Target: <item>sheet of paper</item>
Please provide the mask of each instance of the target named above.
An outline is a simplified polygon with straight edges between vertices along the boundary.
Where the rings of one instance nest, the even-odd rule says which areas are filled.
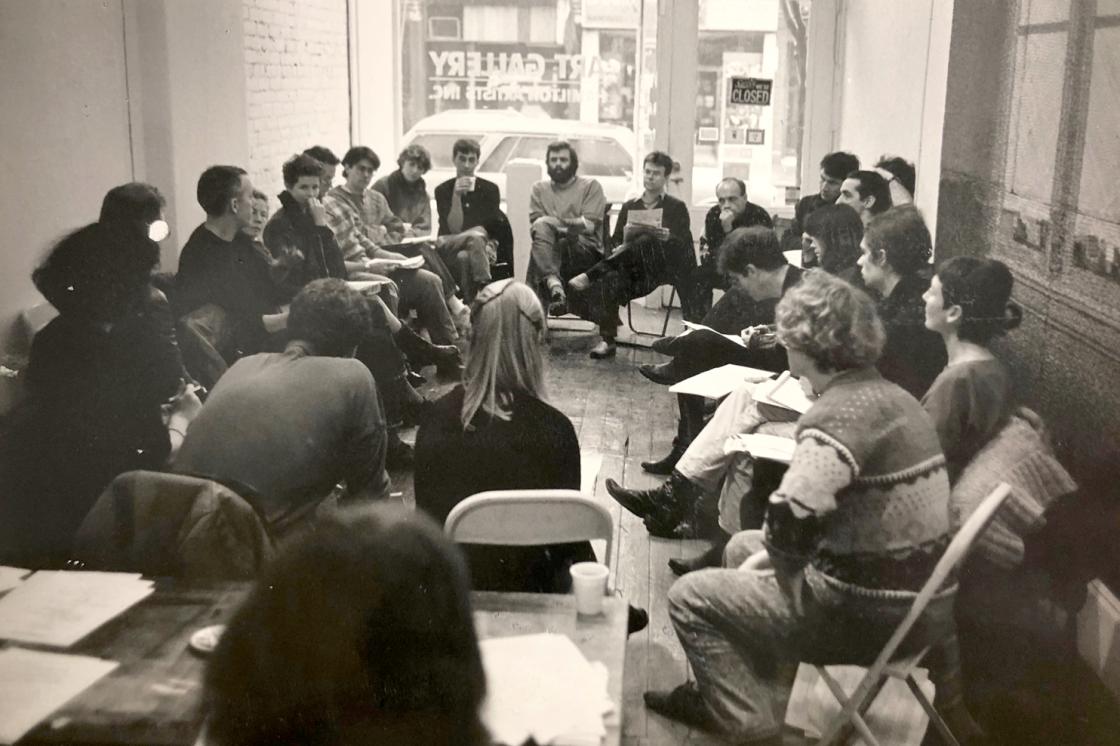
[[[690,394],[713,399],[721,398],[746,384],[755,384],[769,380],[772,374],[768,371],[732,364],[728,364],[698,374],[675,384],[669,388],[670,393]]]
[[[414,237],[409,237],[401,239],[399,243],[403,245],[419,244],[433,241],[434,240],[432,236],[416,236]]]
[[[796,441],[791,438],[760,433],[749,433],[730,436],[724,443],[724,453],[731,453],[737,452],[750,454],[757,459],[765,459],[787,464],[791,462],[796,445]]]
[[[358,281],[347,281],[347,285],[359,292],[367,292],[365,291],[376,292],[387,283],[377,280],[360,280]]]
[[[152,582],[141,579],[138,574],[86,572],[39,571],[0,599],[0,639],[67,648],[153,592]]]
[[[416,257],[411,257],[397,263],[397,268],[402,269],[418,269],[422,267],[425,261],[422,256],[414,256]]]
[[[689,321],[682,321],[686,333],[698,330],[706,330],[724,337],[725,338],[741,347],[745,348],[746,344],[740,335],[736,334],[722,334],[707,326]]]
[[[31,570],[7,566],[0,566],[0,593],[10,590],[20,585],[23,581],[31,572]]]
[[[563,635],[545,633],[530,635],[487,639],[479,643],[487,679],[487,698],[482,707],[482,718],[497,744],[522,744],[531,736],[539,744],[598,742],[607,734],[602,717],[615,708],[607,694],[607,673],[604,665],[589,663],[570,639]]]
[[[662,227],[663,208],[655,208],[646,210],[630,210],[627,214],[627,225],[636,225],[652,227]]]
[[[82,656],[10,648],[0,651],[0,744],[13,744],[38,723],[118,666],[117,662]]]
[[[803,414],[812,406],[813,401],[805,394],[798,379],[791,376],[789,371],[785,371],[773,384],[764,384],[757,387],[754,396],[756,401],[782,407]]]

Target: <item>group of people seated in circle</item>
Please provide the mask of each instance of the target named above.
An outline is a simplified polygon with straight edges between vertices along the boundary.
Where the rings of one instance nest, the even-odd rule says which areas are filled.
[[[34,272],[33,282],[60,315],[35,335],[25,379],[28,396],[3,444],[4,503],[12,562],[54,568],[74,559],[72,539],[93,504],[118,474],[138,470],[199,476],[224,484],[250,501],[270,535],[287,547],[233,622],[209,672],[210,735],[220,744],[318,740],[335,743],[410,733],[429,743],[485,743],[476,712],[485,690],[465,588],[565,592],[570,564],[595,557],[588,542],[537,547],[470,547],[462,560],[439,535],[438,525],[463,498],[488,489],[580,487],[580,454],[575,428],[546,398],[544,348],[549,314],[579,312],[600,326],[594,359],[614,355],[619,306],[667,282],[678,288],[684,316],[710,327],[659,340],[653,347],[671,359],[640,371],[663,385],[730,362],[795,376],[813,403],[802,415],[756,401],[748,385],[731,392],[711,413],[703,400],[681,396],[678,432],[670,455],[642,467],[668,479],[655,490],[633,490],[608,479],[610,496],[644,521],[651,535],[708,537],[713,548],[696,559],[674,561],[668,609],[696,679],[671,691],[646,693],[647,706],[669,717],[740,739],[772,738],[780,727],[793,664],[812,647],[857,657],[883,645],[951,538],[949,491],[976,454],[1017,415],[1009,374],[988,345],[1020,321],[1008,268],[998,261],[960,256],[931,267],[932,241],[922,215],[912,204],[914,167],[897,157],[864,171],[855,157],[838,151],[821,160],[821,191],[798,202],[793,225],[781,239],[738,179],[722,180],[705,223],[703,260],[696,262],[687,207],[664,191],[673,160],[656,151],[644,159],[642,195],[622,205],[608,252],[601,227],[608,210],[599,184],[578,174],[578,154],[567,142],[548,146],[548,178],[532,187],[529,284],[494,276],[513,241],[496,186],[474,175],[479,145],[463,139],[452,146],[457,176],[435,187],[436,221],[423,178],[431,159],[419,146],[404,149],[395,172],[369,186],[381,162],[371,149],[354,146],[341,158],[343,184],[333,185],[339,159],[320,146],[287,160],[277,212],[240,167],[214,165],[199,176],[196,196],[207,217],[184,243],[176,276],[157,275],[164,203],[156,187],[133,182],[108,191],[98,220],[63,237]],[[757,432],[786,435],[797,443],[787,469],[724,449],[729,436]],[[358,514],[349,509],[389,499],[393,462],[414,465],[417,518],[385,508]],[[460,384],[428,404],[413,387],[426,364]],[[950,712],[960,702],[951,649],[937,696]],[[771,573],[739,570],[743,558],[765,548]],[[420,424],[413,453],[395,433],[412,421]],[[328,594],[374,589],[337,607]],[[631,609],[630,631],[645,626],[645,612]],[[290,670],[301,671],[299,686],[279,686]],[[802,268],[787,263],[789,247],[802,251]],[[627,215],[660,210],[656,223]]]

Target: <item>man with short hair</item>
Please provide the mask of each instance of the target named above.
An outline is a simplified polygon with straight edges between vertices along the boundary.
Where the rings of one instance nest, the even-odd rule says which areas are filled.
[[[500,189],[495,183],[475,175],[480,153],[479,143],[469,139],[458,139],[453,146],[453,160],[456,170],[456,176],[441,183],[434,189],[439,225],[438,230],[437,249],[444,260],[455,272],[466,303],[470,304],[479,290],[492,281],[491,265],[495,263],[500,253],[507,253],[512,257],[512,233],[505,215],[500,208]]]
[[[617,219],[612,239],[616,247],[609,256],[570,280],[568,285],[576,293],[591,292],[604,295],[605,313],[601,313],[600,331],[604,339],[613,342],[618,326],[617,306],[648,294],[661,285],[670,284],[678,290],[685,319],[698,322],[701,315],[696,307],[691,279],[696,266],[688,207],[680,200],[665,193],[673,161],[665,152],[653,151],[643,161],[643,194],[624,203]],[[599,283],[602,287],[593,289],[593,283]]]
[[[820,175],[819,192],[801,198],[796,204],[794,218],[782,238],[783,251],[804,250],[803,237],[806,221],[809,215],[821,206],[835,203],[839,196],[842,183],[847,176],[861,167],[857,155],[842,151],[827,153],[820,161]]]
[[[253,186],[246,172],[239,167],[220,165],[207,168],[199,178],[196,191],[197,200],[206,213],[206,219],[191,235],[181,250],[175,284],[175,303],[185,329],[181,341],[188,369],[204,386],[211,386],[224,371],[226,366],[246,354],[253,354],[264,349],[269,333],[283,330],[287,316],[277,308],[287,300],[270,276],[269,263],[240,232],[251,224]]]
[[[727,288],[725,279],[718,270],[720,248],[725,236],[735,229],[756,226],[772,228],[772,219],[765,209],[748,200],[745,182],[735,177],[726,177],[719,182],[716,189],[717,204],[712,207],[705,216],[704,240],[701,245],[701,265],[694,273],[695,292],[702,316],[711,310],[713,288]]]
[[[320,145],[316,145],[307,149],[302,153],[315,159],[320,165],[320,183],[318,195],[318,199],[323,200],[332,185],[340,162],[338,157],[327,147]]]
[[[411,144],[401,151],[397,159],[398,169],[376,181],[371,188],[384,196],[392,213],[401,220],[404,237],[427,236],[431,233],[432,223],[430,201],[423,176],[431,167],[430,155],[424,147],[418,144]]]
[[[348,500],[379,500],[389,496],[390,483],[386,470],[386,424],[373,377],[363,364],[353,359],[356,348],[369,329],[372,320],[366,299],[339,279],[319,279],[310,283],[293,299],[289,321],[291,340],[283,353],[263,353],[244,358],[232,366],[214,388],[202,410],[192,422],[173,468],[179,473],[200,474],[222,482],[250,487],[272,535],[283,535],[310,519],[340,481],[345,481]]]
[[[530,200],[530,218],[532,242],[528,275],[533,286],[545,289],[550,315],[565,315],[568,311],[568,299],[564,287],[564,281],[588,270],[603,258],[600,230],[607,204],[601,185],[593,179],[578,176],[578,155],[570,143],[560,140],[547,145],[546,164],[549,178],[533,185]],[[591,358],[599,359],[614,356],[616,349],[611,327],[599,317],[601,340],[591,351]],[[584,306],[579,314],[590,319],[592,312]],[[609,311],[617,316],[617,307]]]
[[[402,254],[385,249],[382,245],[390,242],[390,235],[399,236],[403,230],[403,223],[392,212],[384,196],[379,192],[368,188],[380,161],[375,152],[364,146],[356,146],[347,151],[342,161],[345,184],[330,189],[324,201],[329,222],[345,259],[347,270],[391,277],[400,289],[400,313],[404,316],[411,308],[416,310],[421,324],[428,330],[432,343],[438,345],[450,345],[457,340],[458,334],[445,297],[443,283],[437,274],[423,268],[407,269],[400,266],[407,258]],[[457,374],[458,363],[450,359],[441,368],[442,373]]]
[[[892,205],[889,184],[878,172],[869,170],[856,170],[849,174],[842,183],[840,193],[835,203],[847,205],[858,211],[865,228],[872,218],[887,211]]]

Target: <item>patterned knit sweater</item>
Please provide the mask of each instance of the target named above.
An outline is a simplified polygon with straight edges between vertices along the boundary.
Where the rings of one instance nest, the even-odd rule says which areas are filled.
[[[799,420],[794,458],[779,488],[772,494],[766,529],[768,548],[787,563],[799,557],[823,575],[863,589],[919,591],[949,542],[949,482],[937,434],[919,402],[896,385],[885,381],[874,368],[841,373],[830,382],[814,405]]]

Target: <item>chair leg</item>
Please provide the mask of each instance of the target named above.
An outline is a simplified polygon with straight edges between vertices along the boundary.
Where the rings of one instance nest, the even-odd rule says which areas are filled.
[[[832,725],[817,744],[821,746],[829,745],[841,741],[840,737],[850,721],[868,746],[880,746],[878,741],[861,715],[870,705],[878,691],[878,687],[856,707],[852,709],[850,716],[844,717],[852,701],[840,685],[823,666],[818,666],[817,671],[841,706],[841,711],[834,720]]]
[[[674,299],[676,298],[677,292],[675,286],[671,286],[671,293],[668,305],[665,314],[661,334],[662,338],[666,336],[667,331],[672,311]],[[683,314],[683,298],[682,300],[682,316]]]
[[[912,675],[907,675],[905,680],[912,693],[926,712],[931,722],[937,729],[944,743],[948,746],[960,746],[960,744],[934,706],[927,698]]]

